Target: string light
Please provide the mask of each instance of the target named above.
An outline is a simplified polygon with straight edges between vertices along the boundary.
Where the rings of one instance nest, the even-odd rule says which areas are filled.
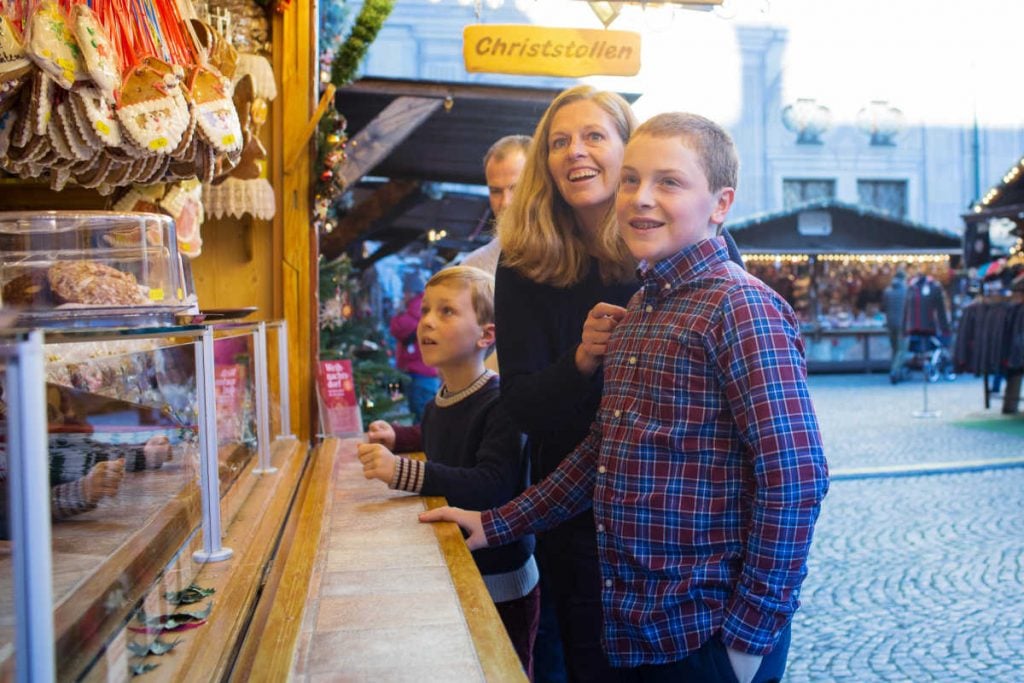
[[[948,261],[950,255],[942,254],[911,254],[832,253],[814,255],[818,261],[849,263],[882,263],[886,264],[907,263],[918,263],[922,264],[935,263],[942,263]],[[745,261],[754,262],[770,262],[805,263],[810,260],[811,255],[807,254],[780,253],[744,253],[743,257]]]

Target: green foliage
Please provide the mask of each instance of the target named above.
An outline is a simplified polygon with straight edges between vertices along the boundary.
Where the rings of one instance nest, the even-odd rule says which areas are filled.
[[[352,361],[352,369],[365,428],[371,421],[379,419],[396,420],[406,416],[404,397],[392,398],[399,386],[408,383],[408,377],[391,364],[390,339],[385,330],[387,322],[376,318],[364,304],[358,276],[347,254],[328,264],[320,264],[319,285],[321,306],[320,319],[320,359],[348,359]]]
[[[348,38],[341,45],[335,54],[331,68],[331,82],[338,87],[343,87],[354,80],[359,64],[394,7],[394,0],[366,0],[357,17]]]

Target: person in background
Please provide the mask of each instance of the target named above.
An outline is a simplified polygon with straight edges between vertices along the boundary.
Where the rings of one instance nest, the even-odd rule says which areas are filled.
[[[368,426],[368,443],[357,446],[365,478],[383,480],[391,488],[429,496],[443,496],[453,505],[487,507],[504,504],[523,491],[528,483],[528,462],[522,448],[521,435],[500,404],[498,375],[484,367],[484,357],[492,350],[495,337],[493,318],[493,277],[477,268],[456,265],[436,273],[426,285],[417,335],[424,362],[437,369],[443,383],[437,396],[426,405],[421,426],[404,427],[377,420]],[[532,651],[538,628],[540,603],[539,574],[533,554],[534,537],[528,535],[511,544],[472,553],[525,671],[533,679]],[[406,452],[422,450],[427,454],[426,462],[395,456],[393,451]]]
[[[526,156],[531,140],[530,136],[520,135],[508,135],[497,140],[488,150],[483,159],[484,172],[489,194],[489,204],[492,215],[496,221],[504,209],[511,203],[512,197],[526,161]],[[461,265],[477,267],[492,274],[496,271],[501,246],[496,238],[462,258]]]
[[[784,674],[792,616],[797,609],[815,522],[828,487],[828,469],[808,388],[800,326],[793,309],[775,292],[731,261],[725,240],[718,234],[734,199],[739,161],[730,136],[705,117],[682,113],[657,115],[638,128],[626,147],[616,205],[619,230],[640,268],[641,288],[623,311],[603,305],[604,315],[588,319],[581,345],[591,364],[604,364],[604,395],[589,436],[545,480],[501,508],[480,513],[444,507],[420,514],[420,521],[455,521],[467,532],[470,549],[499,545],[555,525],[593,504],[603,580],[604,646],[622,681],[778,682]],[[614,321],[610,335],[602,321]]]
[[[902,359],[902,339],[904,311],[907,291],[906,286],[906,271],[902,268],[897,268],[891,283],[883,292],[882,301],[892,354],[892,360],[890,372],[890,379],[895,382],[898,378],[900,366]]]
[[[405,279],[406,302],[403,310],[390,319],[389,329],[396,342],[396,367],[410,376],[410,381],[407,391],[407,402],[415,425],[422,420],[424,407],[437,391],[441,383],[436,370],[423,362],[416,338],[416,331],[420,316],[421,303],[423,298],[422,279],[416,274],[410,274]]]

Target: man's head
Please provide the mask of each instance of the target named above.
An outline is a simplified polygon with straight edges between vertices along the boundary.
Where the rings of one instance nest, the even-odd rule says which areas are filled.
[[[503,209],[509,205],[526,160],[526,154],[531,141],[530,136],[520,135],[509,135],[499,139],[490,147],[483,159],[484,171],[489,193],[489,203],[492,211],[496,218]]]
[[[421,354],[425,363],[442,371],[449,370],[480,361],[492,350],[495,341],[494,330],[493,276],[479,269],[468,266],[454,266],[440,270],[427,282],[421,306],[421,315],[417,331]]]
[[[655,116],[637,129],[627,145],[616,203],[616,212],[620,232],[634,257],[652,264],[664,259],[689,246],[715,235],[724,221],[733,202],[738,173],[738,157],[731,138],[720,126],[701,116],[685,113],[668,113]]]

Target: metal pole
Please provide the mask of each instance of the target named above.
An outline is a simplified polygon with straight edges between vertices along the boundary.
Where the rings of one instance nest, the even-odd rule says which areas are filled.
[[[24,341],[18,341],[7,365],[6,377],[9,489],[12,541],[13,587],[15,606],[15,676],[19,682],[55,680],[50,500],[43,351],[43,337],[41,331],[31,331]]]
[[[296,439],[290,428],[290,402],[289,379],[288,348],[288,332],[287,321],[281,320],[273,324],[278,329],[278,361],[280,416],[280,424],[281,434],[276,438],[285,439]]]
[[[215,407],[214,354],[213,328],[207,325],[196,345],[196,372],[200,451],[200,478],[203,540],[204,550],[193,552],[193,560],[202,563],[224,561],[232,556],[233,550],[221,546],[221,533],[218,444]]]
[[[256,406],[258,467],[253,470],[255,474],[271,474],[277,472],[277,468],[272,466],[270,449],[269,408],[269,382],[267,362],[266,322],[259,322],[253,332],[253,344],[255,373],[254,384]]]

